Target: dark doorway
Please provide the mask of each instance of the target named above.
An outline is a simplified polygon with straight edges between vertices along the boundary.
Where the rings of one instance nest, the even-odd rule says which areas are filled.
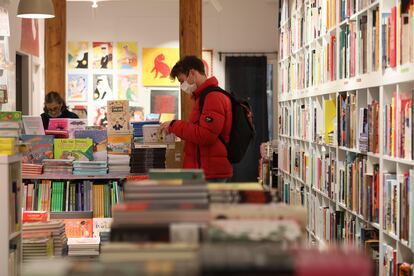
[[[29,88],[29,56],[17,53],[16,56],[16,111],[21,111],[23,115],[29,115],[30,109],[29,105],[30,101]]]
[[[226,57],[225,75],[226,81],[226,89],[232,93],[238,98],[248,100],[252,108],[254,116],[254,123],[256,130],[256,136],[254,141],[250,146],[245,156],[241,162],[233,166],[234,170],[232,182],[256,182],[258,175],[258,167],[260,155],[260,144],[269,140],[267,101],[267,57]]]

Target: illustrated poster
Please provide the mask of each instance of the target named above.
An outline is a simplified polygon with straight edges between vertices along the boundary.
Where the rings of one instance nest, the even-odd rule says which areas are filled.
[[[93,69],[112,69],[113,57],[113,49],[112,42],[93,42]]]
[[[138,46],[136,42],[118,42],[117,45],[117,65],[118,69],[132,69],[136,70],[137,68],[137,60]]]
[[[172,68],[179,59],[179,48],[143,48],[142,59],[142,78],[143,86],[178,86],[178,81],[172,81],[169,77]]]

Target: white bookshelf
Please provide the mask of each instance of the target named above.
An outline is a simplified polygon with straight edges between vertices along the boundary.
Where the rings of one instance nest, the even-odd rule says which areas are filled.
[[[22,183],[21,178],[21,159],[20,155],[14,155],[10,156],[4,155],[0,155],[0,173],[2,182],[0,186],[0,226],[0,275],[20,275],[22,255],[21,245],[21,187]],[[17,218],[17,223],[14,223],[10,218],[15,211]],[[13,185],[15,191],[17,191],[16,197],[12,199]]]
[[[315,104],[321,106],[324,99],[334,99],[338,109],[338,96],[343,93],[355,93],[357,101],[356,108],[365,107],[374,99],[379,102],[379,153],[362,153],[358,148],[358,134],[356,129],[356,148],[350,148],[338,145],[337,135],[338,127],[336,125],[335,143],[328,145],[321,141],[314,141],[312,135],[313,114],[310,115],[310,122],[306,137],[297,134],[290,128],[295,121],[287,124],[282,121],[283,127],[279,126],[278,136],[279,158],[279,173],[290,186],[290,204],[301,204],[301,192],[304,196],[304,204],[308,209],[310,215],[313,210],[314,206],[325,206],[334,211],[343,211],[346,215],[354,218],[360,225],[379,230],[380,248],[380,276],[384,273],[381,262],[385,252],[381,245],[384,243],[393,247],[397,252],[397,263],[403,262],[414,263],[414,252],[410,249],[414,247],[414,240],[408,241],[401,239],[399,235],[385,230],[382,220],[384,214],[383,205],[383,176],[385,172],[404,173],[414,168],[414,158],[410,159],[395,157],[384,154],[384,139],[383,135],[385,128],[383,116],[384,106],[390,102],[394,91],[398,99],[402,92],[414,92],[414,63],[398,65],[394,68],[384,68],[382,58],[382,31],[379,32],[379,70],[375,70],[372,66],[368,65],[367,73],[362,74],[357,65],[355,76],[351,77],[339,78],[339,40],[336,44],[336,57],[335,80],[322,82],[298,88],[294,87],[282,89],[282,82],[286,79],[283,70],[289,65],[295,64],[302,55],[319,48],[325,44],[331,34],[335,34],[338,41],[341,29],[351,21],[359,22],[361,16],[367,16],[368,26],[373,23],[373,11],[378,9],[380,17],[380,27],[382,13],[391,11],[391,7],[398,5],[399,0],[376,0],[346,19],[339,22],[339,9],[337,4],[336,13],[337,20],[333,27],[329,28],[319,36],[304,42],[302,47],[291,50],[289,54],[284,54],[279,61],[278,113],[282,116],[285,107],[286,114],[293,113],[295,105],[299,104],[311,107]],[[336,156],[335,177],[335,186],[339,183],[339,172],[344,163],[347,153],[364,155],[369,165],[379,164],[380,180],[379,188],[380,202],[379,223],[369,221],[359,213],[352,210],[339,201],[338,195],[330,196],[316,187],[313,179],[300,177],[292,170],[294,159],[286,161],[283,156],[283,145],[287,145],[301,150],[311,155],[315,153],[330,152]],[[280,0],[289,4],[289,13],[288,18],[282,16],[282,22],[278,30],[281,36],[286,32],[292,32],[291,27],[296,18],[301,17],[306,11],[305,7],[314,1],[306,0]],[[328,242],[318,235],[318,231],[314,231],[312,225],[308,225],[309,237],[317,242],[324,248]],[[414,225],[414,215],[409,214],[410,225]],[[373,57],[368,54],[367,63],[372,65]],[[291,8],[296,2],[302,4],[297,8]],[[414,212],[413,206],[409,206],[410,212]],[[280,44],[279,48],[283,52],[284,46]],[[326,1],[318,0],[321,4]],[[367,49],[372,50],[369,44]],[[337,0],[338,5],[342,0]],[[360,0],[355,0],[358,5]],[[355,44],[359,46],[359,40]]]

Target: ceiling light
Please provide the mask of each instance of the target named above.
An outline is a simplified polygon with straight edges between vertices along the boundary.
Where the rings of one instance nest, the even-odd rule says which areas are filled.
[[[93,1],[92,6],[92,8],[98,8],[98,4],[97,1]]]
[[[24,18],[31,18],[42,19],[53,18],[55,17],[53,4],[51,0],[20,0],[18,7],[17,13],[17,17]]]

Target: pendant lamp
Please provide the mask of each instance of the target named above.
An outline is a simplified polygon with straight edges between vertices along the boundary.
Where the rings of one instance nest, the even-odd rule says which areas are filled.
[[[17,17],[24,18],[45,19],[49,18],[53,18],[55,17],[53,4],[51,0],[20,0],[18,7],[17,13]]]

